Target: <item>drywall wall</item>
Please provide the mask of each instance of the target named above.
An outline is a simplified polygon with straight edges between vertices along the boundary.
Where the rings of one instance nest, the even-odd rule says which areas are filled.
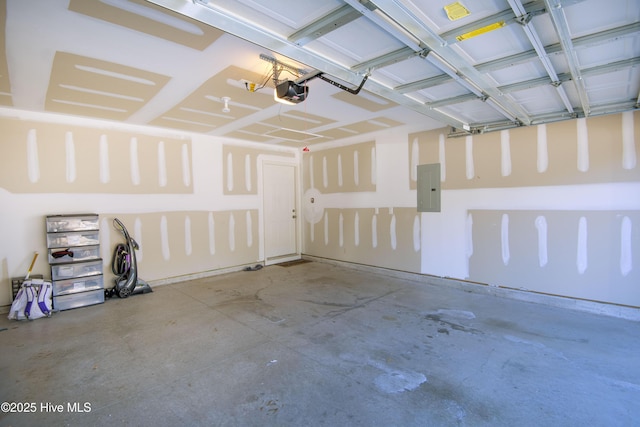
[[[304,205],[307,216],[304,229],[305,253],[317,256],[532,291],[640,307],[640,167],[637,162],[640,151],[640,113],[628,112],[452,139],[446,137],[447,129],[403,133],[398,131],[375,134],[373,141],[318,147],[303,156]],[[416,214],[417,164],[441,163],[442,212]],[[371,152],[370,176],[363,177],[370,186],[358,189],[336,184],[363,165],[352,161],[354,152]]]
[[[263,260],[260,161],[265,158],[301,165],[303,251],[309,255],[539,292],[640,307],[640,167],[640,113],[630,113],[576,120],[456,139],[446,139],[446,129],[424,131],[396,128],[371,134],[366,140],[345,140],[313,146],[309,153],[285,147],[269,146],[63,116],[2,110],[0,144],[0,306],[10,303],[10,278],[25,275],[34,251],[44,252],[44,215],[95,211],[101,215],[102,254],[107,272],[113,245],[121,240],[111,225],[113,217],[121,218],[142,246],[139,256],[141,276],[150,281],[203,273]],[[417,213],[416,165],[427,163],[441,163],[442,211],[438,213]],[[48,274],[47,257],[41,256],[33,272]]]
[[[190,275],[207,274],[212,271],[260,262],[264,259],[261,232],[261,192],[260,161],[267,159],[297,163],[298,152],[290,148],[238,142],[192,134],[184,134],[153,128],[142,128],[68,116],[1,110],[0,115],[0,214],[0,306],[11,303],[11,278],[24,277],[35,251],[40,255],[32,273],[50,276],[46,253],[44,217],[54,214],[98,213],[100,217],[101,254],[103,258],[106,285],[111,288],[113,276],[110,272],[112,249],[124,240],[112,224],[113,218],[119,218],[139,244],[138,259],[140,276],[150,282]]]

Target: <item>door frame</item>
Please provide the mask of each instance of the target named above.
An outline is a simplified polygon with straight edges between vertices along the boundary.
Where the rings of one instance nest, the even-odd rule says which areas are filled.
[[[264,260],[265,265],[269,265],[301,259],[301,247],[302,243],[301,232],[301,219],[300,172],[299,163],[297,158],[286,159],[278,156],[260,155],[257,162],[258,170],[258,177],[259,181],[258,186],[261,207],[259,213],[260,259]],[[290,255],[280,256],[267,259],[266,254],[266,250],[267,244],[265,236],[265,211],[264,188],[265,183],[264,178],[264,165],[277,166],[285,166],[294,168],[294,202],[296,211],[295,230],[296,249],[294,254]]]

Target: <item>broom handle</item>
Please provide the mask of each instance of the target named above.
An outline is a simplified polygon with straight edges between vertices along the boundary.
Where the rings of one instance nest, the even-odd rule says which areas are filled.
[[[26,281],[29,277],[33,268],[35,263],[38,256],[38,252],[35,252],[31,263],[25,278]]]

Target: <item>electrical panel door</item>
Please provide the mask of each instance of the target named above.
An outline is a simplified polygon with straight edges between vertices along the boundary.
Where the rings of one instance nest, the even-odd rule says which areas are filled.
[[[439,162],[434,164],[417,165],[417,210],[420,212],[441,212],[441,182],[440,178],[441,174],[440,170],[441,166]]]

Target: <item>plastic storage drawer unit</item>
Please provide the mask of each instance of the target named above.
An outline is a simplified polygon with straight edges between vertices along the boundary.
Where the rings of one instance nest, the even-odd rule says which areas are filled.
[[[103,280],[103,276],[100,275],[81,278],[75,278],[64,280],[58,280],[53,282],[53,295],[57,296],[81,292],[96,290],[100,289],[100,290],[104,289]]]
[[[57,310],[65,310],[72,309],[89,305],[104,303],[104,289],[100,289],[94,291],[82,292],[59,296],[53,296],[53,308]]]
[[[95,214],[83,214],[81,215],[75,215],[71,216],[67,215],[54,215],[46,217],[46,230],[48,233],[57,232],[91,230],[99,230],[98,216]]]
[[[50,215],[45,218],[47,247],[53,287],[53,305],[56,310],[65,310],[104,302],[103,260],[100,256],[100,223],[98,214],[76,214],[72,215]]]
[[[98,245],[99,243],[99,230],[89,230],[87,231],[73,232],[51,233],[47,233],[47,248],[65,248],[77,246]]]
[[[93,246],[70,247],[66,248],[56,248],[48,250],[48,258],[49,264],[76,262],[100,259],[100,253],[98,244]]]
[[[100,260],[61,264],[55,264],[51,265],[52,280],[56,281],[59,280],[63,280],[71,278],[84,277],[102,274],[102,260]]]

